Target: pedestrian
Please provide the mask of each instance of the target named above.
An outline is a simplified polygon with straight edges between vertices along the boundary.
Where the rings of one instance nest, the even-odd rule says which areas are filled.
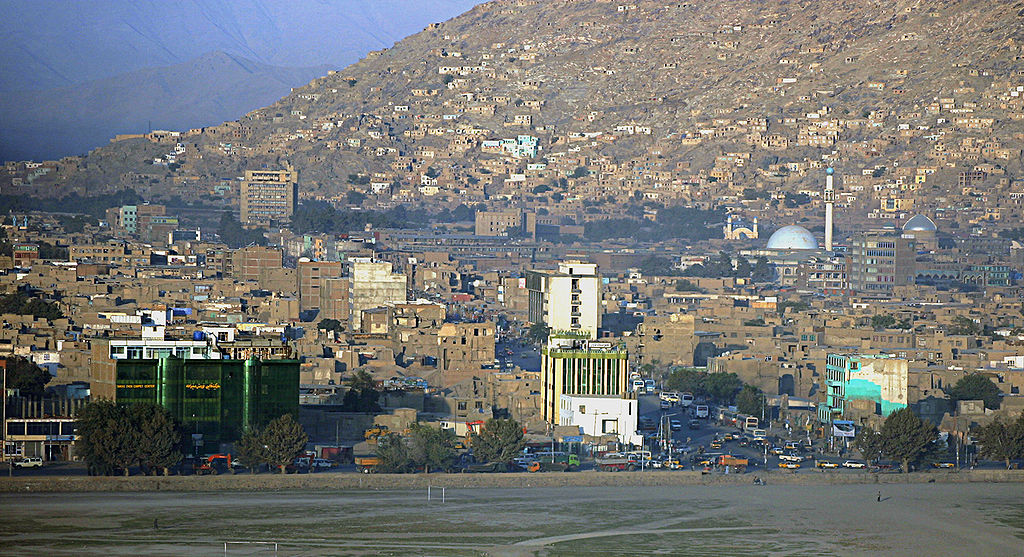
[[[876,497],[876,501],[879,502],[881,501],[881,495],[879,490]]]
[[[156,529],[158,529],[159,528],[158,523],[158,519],[156,518],[154,518],[153,524],[153,528]]]

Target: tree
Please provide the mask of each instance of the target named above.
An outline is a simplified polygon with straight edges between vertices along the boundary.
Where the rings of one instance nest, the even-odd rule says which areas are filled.
[[[243,228],[241,224],[234,217],[231,212],[226,211],[222,214],[219,226],[218,233],[222,242],[228,245],[230,248],[235,249],[251,245],[258,245],[262,246],[267,244],[267,239],[261,230],[249,229]]]
[[[376,389],[376,383],[372,376],[364,370],[358,370],[348,379],[349,389],[345,394],[342,403],[343,411],[352,412],[376,412],[380,411],[380,407],[378,403],[380,395],[380,391]]]
[[[678,270],[674,268],[672,262],[669,258],[655,255],[649,255],[639,262],[639,268],[642,273],[647,276],[671,276],[679,274]]]
[[[984,406],[989,409],[999,409],[1001,401],[1000,396],[1001,392],[998,386],[985,374],[977,373],[962,377],[947,393],[954,401],[965,400],[980,400],[984,401]]]
[[[395,433],[391,432],[381,436],[377,441],[377,449],[376,453],[379,460],[378,468],[382,471],[388,473],[401,473],[407,471],[411,465],[408,448],[402,437]]]
[[[985,458],[1004,461],[1007,469],[1010,469],[1012,460],[1024,457],[1024,411],[1014,423],[1007,423],[1000,418],[997,418],[987,425],[977,429],[977,439],[980,446],[980,455]]]
[[[317,329],[320,330],[340,332],[344,332],[344,328],[339,320],[327,318],[320,321],[317,325]]]
[[[665,385],[671,390],[683,392],[689,392],[697,396],[702,396],[706,394],[706,384],[707,374],[699,370],[691,368],[674,368],[670,373]]]
[[[125,475],[129,475],[129,467],[137,461],[138,447],[141,442],[141,435],[131,422],[127,409],[112,402],[100,400],[86,405],[76,418],[78,429],[80,454],[86,461],[90,474],[107,475],[119,470]]]
[[[543,323],[534,323],[529,328],[526,334],[527,339],[532,343],[537,344],[541,344],[547,341],[548,336],[550,332],[550,328]]]
[[[471,442],[474,455],[479,462],[500,462],[507,463],[520,454],[526,444],[521,424],[513,420],[490,418],[483,426],[480,432],[472,435]]]
[[[308,437],[300,424],[289,414],[285,414],[271,421],[264,430],[262,436],[265,446],[267,462],[272,465],[279,467],[281,473],[285,473],[285,467],[293,462],[295,458],[302,454],[308,441]]]
[[[234,452],[240,463],[254,473],[258,471],[261,465],[265,463],[269,460],[264,444],[262,432],[259,429],[253,428],[244,433],[240,439],[234,444]]]
[[[571,178],[579,178],[587,176],[591,173],[585,166],[577,166],[569,176]]]
[[[163,475],[169,475],[169,469],[179,463],[182,458],[181,446],[182,434],[169,411],[158,404],[147,403],[133,405],[127,408],[128,421],[138,433],[138,445],[136,449],[136,457],[142,469],[148,473],[162,471]]]
[[[29,360],[19,356],[8,356],[6,360],[6,380],[8,389],[17,389],[24,396],[42,397],[45,393],[45,385],[53,378],[48,371],[38,366]]]
[[[736,396],[736,404],[737,408],[740,413],[752,416],[760,416],[765,415],[765,395],[761,390],[751,385],[744,385],[740,391]]]
[[[981,327],[971,319],[961,315],[959,315],[954,318],[952,325],[949,330],[950,334],[955,335],[976,335],[981,333]]]
[[[767,258],[760,258],[755,261],[750,274],[751,280],[755,282],[770,282],[774,281],[776,277],[776,273],[773,265],[769,262]]]
[[[431,469],[445,469],[449,467],[455,458],[456,454],[455,445],[455,434],[451,431],[416,423],[411,426],[408,444],[408,453],[410,462],[416,466],[423,466],[425,472],[429,473]]]
[[[37,318],[41,318],[49,320],[55,320],[65,317],[57,305],[57,304],[36,298],[30,297],[21,292],[17,292],[0,297],[0,314],[7,313],[11,313],[21,315],[31,315]]]
[[[880,458],[882,451],[882,441],[881,434],[869,426],[863,426],[860,431],[853,440],[853,445],[862,455],[869,467],[874,462]]]
[[[674,287],[677,292],[697,292],[701,291],[700,287],[695,284],[689,280],[685,279],[679,279],[674,282]]]
[[[736,394],[742,386],[742,382],[735,373],[709,373],[705,382],[707,394],[719,402],[727,404],[732,404],[735,399]]]
[[[872,315],[871,322],[871,326],[875,329],[884,329],[891,328],[897,323],[896,318],[891,315],[886,314]]]
[[[882,453],[888,458],[901,461],[904,473],[909,472],[910,463],[917,461],[928,452],[932,444],[938,438],[938,432],[934,425],[923,421],[909,408],[902,408],[888,416],[880,430],[882,447]]]

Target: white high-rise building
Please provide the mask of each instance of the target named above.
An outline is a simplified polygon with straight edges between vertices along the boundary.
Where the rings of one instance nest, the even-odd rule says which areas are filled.
[[[529,319],[531,323],[544,323],[554,332],[573,333],[596,339],[601,323],[601,280],[596,264],[573,261],[567,261],[559,264],[557,271],[528,271],[526,277],[526,286],[529,291]]]

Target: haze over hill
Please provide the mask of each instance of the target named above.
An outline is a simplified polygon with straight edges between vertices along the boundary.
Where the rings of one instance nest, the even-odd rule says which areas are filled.
[[[145,125],[185,129],[236,118],[248,111],[266,105],[329,68],[342,68],[374,49],[385,47],[433,22],[447,19],[476,4],[478,0],[436,0],[409,2],[400,0],[323,2],[316,0],[280,2],[257,0],[225,0],[173,2],[116,0],[99,2],[5,0],[0,5],[5,16],[0,24],[0,49],[5,55],[0,71],[0,160],[55,158],[85,152],[104,143],[116,133],[146,132]],[[240,64],[232,68],[212,61],[218,52],[229,55]]]
[[[34,178],[39,194],[133,187],[147,197],[176,195],[236,205],[238,188],[225,188],[246,168],[280,168],[287,162],[299,171],[300,196],[347,204],[349,191],[368,196],[363,208],[386,208],[401,204],[436,208],[468,203],[539,208],[576,223],[611,218],[656,218],[657,207],[640,204],[707,206],[724,204],[767,221],[781,214],[791,223],[813,209],[825,164],[841,169],[842,218],[896,218],[916,202],[918,211],[935,202],[960,215],[991,210],[965,184],[995,192],[1016,187],[1021,168],[1024,2],[1010,0],[982,3],[960,0],[924,4],[915,0],[869,2],[836,0],[692,3],[499,0],[478,6],[455,19],[428,28],[353,65],[299,87],[279,101],[235,121],[179,136],[121,141]],[[176,142],[183,144],[172,160],[162,158]]]

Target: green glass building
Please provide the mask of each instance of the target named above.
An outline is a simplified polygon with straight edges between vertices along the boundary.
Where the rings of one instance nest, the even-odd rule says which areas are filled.
[[[218,453],[221,444],[237,441],[246,430],[265,426],[268,422],[284,414],[292,414],[297,420],[299,405],[299,360],[261,360],[254,358],[245,360],[183,359],[170,356],[157,359],[117,360],[116,401],[119,405],[156,403],[169,410],[182,427],[186,435],[202,434],[202,453]]]

